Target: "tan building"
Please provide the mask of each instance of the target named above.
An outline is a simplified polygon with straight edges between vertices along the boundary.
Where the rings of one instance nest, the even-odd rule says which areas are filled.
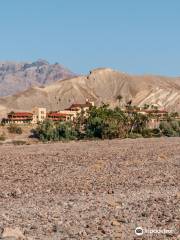
[[[64,110],[62,110],[58,112],[52,112],[47,114],[47,118],[52,120],[55,121],[74,121],[79,113],[82,111],[84,111],[86,115],[87,110],[92,106],[94,106],[94,102],[90,102],[87,98],[85,103],[75,103],[73,104],[68,108]]]
[[[87,98],[85,103],[75,103],[73,104],[68,108],[64,110],[68,113],[71,113],[76,117],[78,113],[80,113],[82,111],[86,112],[87,111],[88,111],[90,107],[94,106],[94,102],[89,101],[89,98],[88,100]]]
[[[42,122],[46,119],[46,117],[47,113],[46,108],[44,108],[34,107],[32,110],[33,118],[32,123],[37,124],[35,123]]]
[[[72,111],[74,110],[70,111],[72,110],[63,110],[58,112],[61,114],[63,114],[69,117],[68,118],[67,120],[72,120],[73,121],[77,116],[78,112],[76,111]]]
[[[50,119],[54,121],[71,121],[75,120],[78,114],[83,110],[86,115],[87,110],[92,106],[94,106],[94,102],[90,102],[87,98],[85,103],[76,103],[72,104],[69,108],[58,112],[53,112],[47,113],[46,108],[36,107],[35,106],[32,110],[32,112],[12,112],[8,114],[7,119],[3,119],[3,122],[6,124],[14,123],[21,124],[27,123],[28,124],[36,124],[40,122],[42,122],[46,119]]]

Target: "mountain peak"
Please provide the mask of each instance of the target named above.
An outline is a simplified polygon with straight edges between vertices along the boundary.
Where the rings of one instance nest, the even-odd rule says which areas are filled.
[[[54,82],[58,80],[61,80],[73,77],[75,74],[71,72],[71,71],[59,64],[58,63],[54,64],[49,64],[47,60],[41,59],[36,60],[38,61],[30,62],[0,62],[0,96],[3,96],[12,95],[25,90],[32,86],[44,86]]]

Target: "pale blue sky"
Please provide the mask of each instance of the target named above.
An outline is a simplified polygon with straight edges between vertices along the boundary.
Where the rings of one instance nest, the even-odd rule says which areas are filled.
[[[66,66],[76,73],[86,73],[91,69],[98,67],[110,67],[121,71],[138,74],[152,74],[171,75],[175,76],[180,75],[180,0],[28,0],[0,0],[0,61],[8,60],[25,61],[33,61],[39,58],[45,59],[52,63],[58,62]]]

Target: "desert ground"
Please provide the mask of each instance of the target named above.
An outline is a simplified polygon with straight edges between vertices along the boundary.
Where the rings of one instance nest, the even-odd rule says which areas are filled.
[[[159,138],[157,139],[135,139],[92,141],[85,141],[61,143],[39,144],[16,146],[9,144],[0,146],[0,238],[13,240],[22,239],[61,240],[81,239],[90,240],[120,240],[143,239],[180,239],[179,230],[180,219],[179,190],[180,138]],[[141,227],[146,231],[143,235],[138,237],[135,233],[135,227]],[[153,230],[170,230],[162,233],[149,233]],[[10,237],[7,232],[13,232],[13,228],[16,233]],[[18,231],[22,232],[22,236],[18,238]]]
[[[9,126],[0,126],[0,135],[5,135],[5,141],[0,141],[0,144],[9,143],[11,143],[17,141],[23,141],[27,143],[28,144],[30,144],[38,142],[38,140],[34,138],[30,138],[31,134],[32,136],[31,130],[35,128],[37,126],[29,125],[23,125],[21,126],[20,126],[22,130],[22,134],[10,133],[9,134],[8,127]]]

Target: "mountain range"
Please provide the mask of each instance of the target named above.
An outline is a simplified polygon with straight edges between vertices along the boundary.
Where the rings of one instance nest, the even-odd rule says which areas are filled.
[[[69,70],[61,65],[57,63],[53,64],[49,64],[47,61],[43,60],[38,60],[34,62],[24,62],[20,63],[14,62],[0,62],[0,96],[5,96],[14,94],[18,92],[20,92],[29,88],[29,87],[36,86],[44,86],[54,82],[54,81],[72,77],[76,75]]]
[[[41,86],[32,86],[26,90],[11,96],[1,97],[0,100],[0,114],[1,116],[12,110],[17,111],[30,111],[34,106],[45,107],[50,111],[61,110],[68,107],[72,103],[84,102],[86,98],[94,102],[98,105],[102,103],[102,102],[110,104],[110,106],[124,105],[131,99],[133,105],[143,106],[145,104],[154,104],[164,109],[180,112],[180,78],[155,76],[151,75],[137,76],[127,74],[108,68],[100,68],[90,71],[89,75],[70,77],[66,79],[41,81]],[[118,94],[122,96],[121,103],[117,100]],[[46,86],[42,86],[42,83],[49,84]]]

